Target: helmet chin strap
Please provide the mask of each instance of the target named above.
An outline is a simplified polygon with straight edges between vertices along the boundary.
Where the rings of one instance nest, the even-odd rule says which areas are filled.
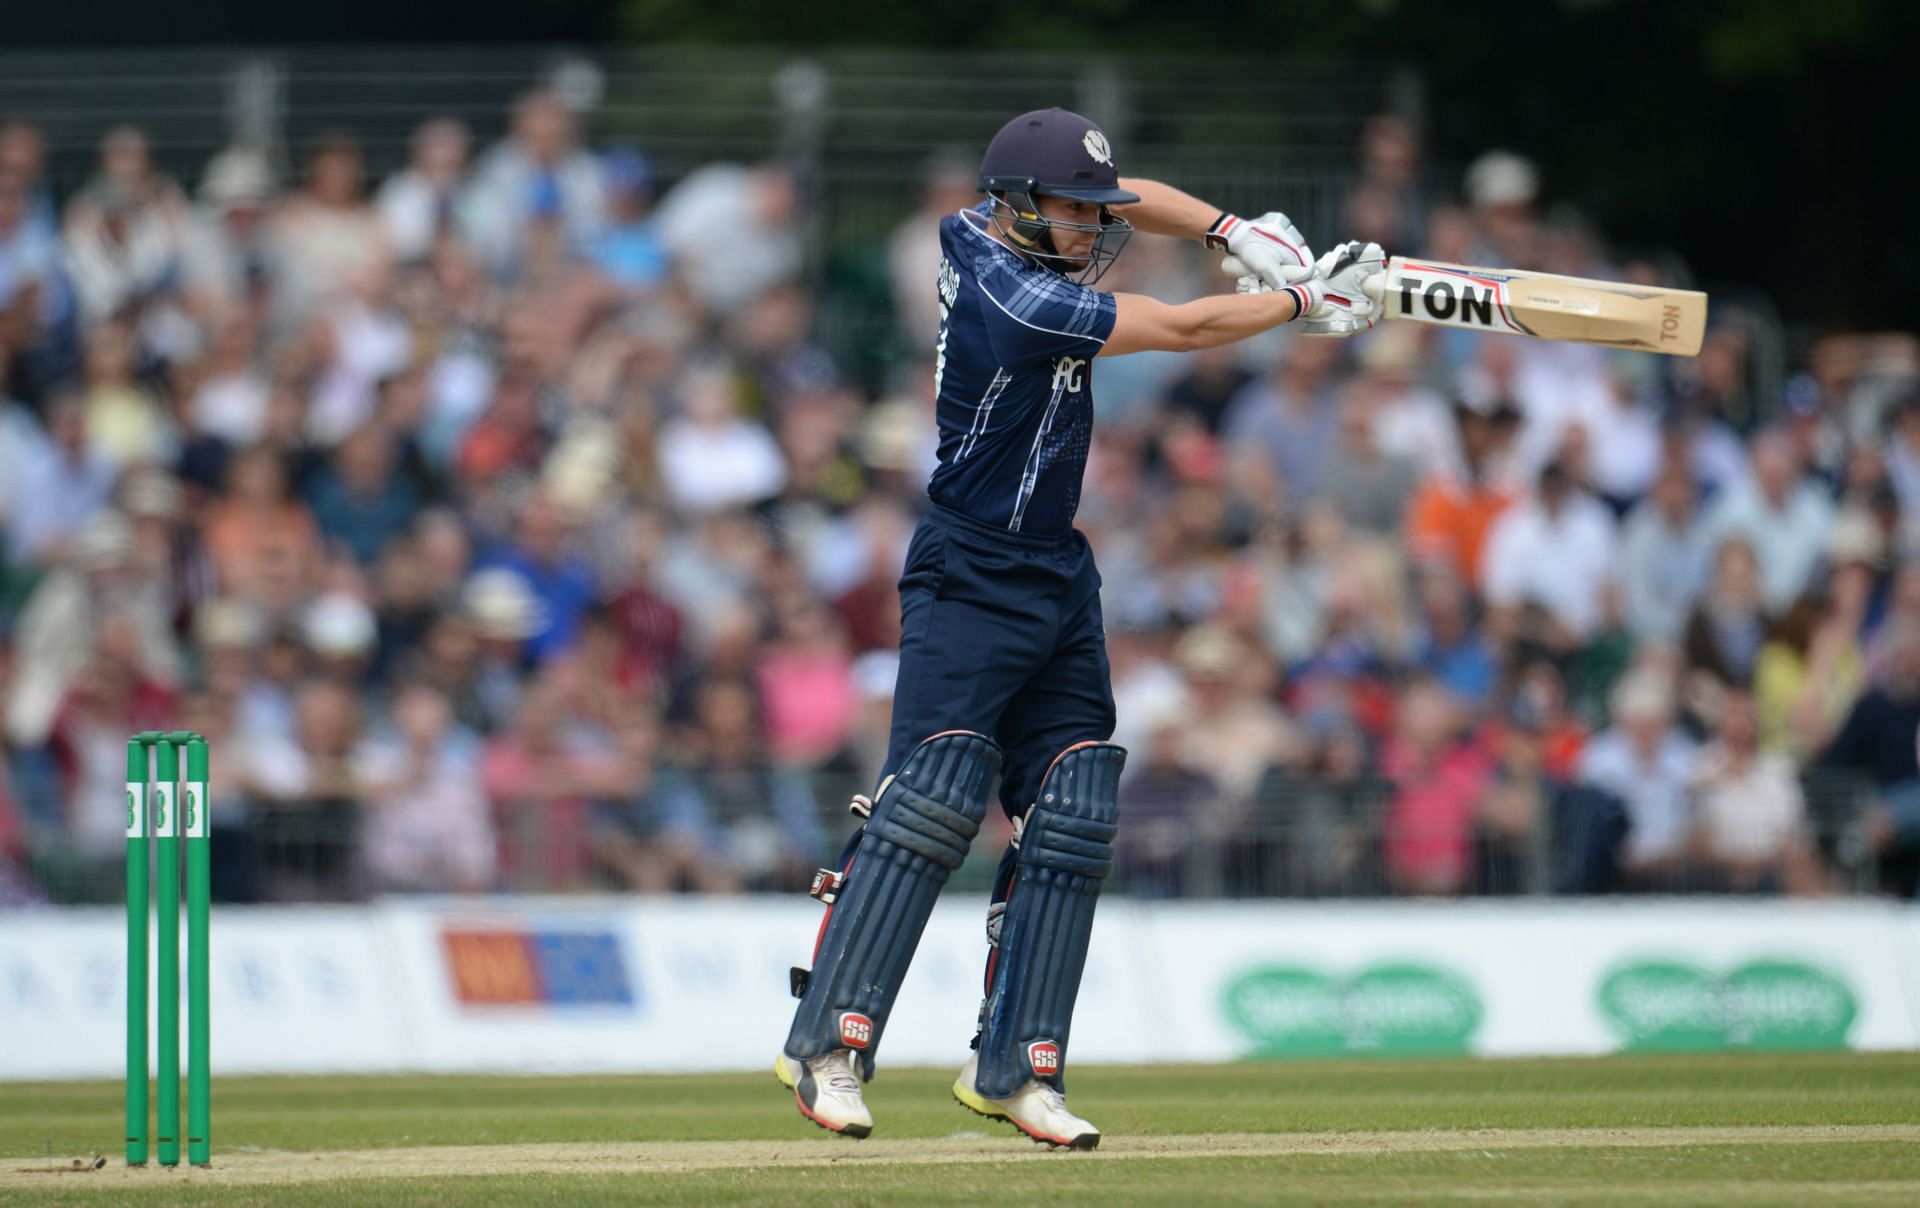
[[[1039,258],[1040,265],[1052,271],[1060,271],[1058,266],[1068,260],[1057,248],[1050,225],[1039,214],[1031,194],[1009,194],[997,200],[1014,215],[1014,221],[998,228],[1018,250]],[[1090,262],[1090,258],[1079,263],[1081,271]]]

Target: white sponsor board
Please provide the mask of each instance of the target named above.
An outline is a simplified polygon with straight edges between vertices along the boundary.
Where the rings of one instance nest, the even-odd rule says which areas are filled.
[[[212,1067],[216,1073],[387,1071],[410,1067],[396,1024],[402,1013],[370,913],[363,908],[261,908],[214,910],[209,978]],[[126,917],[123,909],[0,911],[0,1080],[116,1076],[124,1074],[127,998],[125,981]],[[182,921],[180,1022],[184,1055],[186,1020],[185,929]],[[156,1028],[157,989],[149,988],[149,1034]],[[158,961],[150,941],[149,976],[157,981]]]
[[[822,913],[811,901],[761,898],[712,901],[663,899],[634,904],[623,899],[393,903],[384,912],[417,1065],[432,1069],[592,1070],[603,1069],[705,1070],[768,1067],[784,1041],[792,1012],[788,969],[807,962]],[[879,1050],[886,1061],[898,1064],[959,1066],[978,1018],[985,954],[985,901],[957,897],[935,910]],[[1134,988],[1142,977],[1122,942],[1100,943],[1088,962],[1084,994],[1104,1004],[1075,1033],[1075,1050],[1105,1061],[1135,1059],[1135,1044],[1151,1023]],[[1101,921],[1101,938],[1121,929]]]
[[[1576,1054],[1638,1049],[1920,1047],[1920,913],[1883,902],[1694,901],[1395,903],[1152,903],[1115,900],[1101,906],[1067,1064],[1406,1053]],[[758,1069],[772,1062],[791,1017],[787,967],[807,962],[821,910],[807,899],[604,899],[397,899],[362,907],[214,909],[211,1015],[216,1073],[427,1070],[612,1071]],[[124,1051],[124,913],[98,909],[0,913],[0,1079],[117,1076]],[[974,1027],[981,991],[984,901],[957,897],[938,907],[880,1046],[882,1064],[958,1066]]]

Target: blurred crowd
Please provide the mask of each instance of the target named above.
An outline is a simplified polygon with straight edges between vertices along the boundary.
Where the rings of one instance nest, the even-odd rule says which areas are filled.
[[[63,197],[50,187],[41,132],[24,120],[0,126],[0,902],[108,899],[121,891],[126,736],[144,728],[192,728],[211,739],[215,893],[225,901],[312,901],[412,891],[733,891],[796,888],[839,847],[849,794],[869,790],[885,748],[898,630],[896,580],[935,452],[930,401],[939,217],[978,200],[967,157],[930,159],[921,207],[873,238],[899,324],[889,380],[873,390],[850,378],[819,339],[804,181],[782,163],[708,165],[663,183],[639,148],[592,146],[560,97],[536,90],[514,100],[504,137],[484,148],[452,119],[421,125],[404,168],[373,182],[349,134],[306,146],[290,180],[246,146],[222,150],[191,183],[163,173],[137,125],[106,132],[92,180]],[[1728,313],[1691,361],[1399,324],[1344,342],[1271,335],[1239,347],[1098,362],[1096,430],[1080,518],[1098,553],[1127,774],[1119,878],[1138,893],[1331,894],[1913,891],[1920,836],[1920,354],[1907,336],[1822,337],[1779,398],[1757,394],[1749,326]],[[1409,125],[1383,116],[1366,126],[1339,234],[1445,259],[1652,282],[1673,276],[1663,260],[1614,255],[1574,211],[1551,208],[1528,160],[1490,151],[1456,181],[1432,172]],[[1174,301],[1232,287],[1197,246],[1136,237],[1108,283]]]

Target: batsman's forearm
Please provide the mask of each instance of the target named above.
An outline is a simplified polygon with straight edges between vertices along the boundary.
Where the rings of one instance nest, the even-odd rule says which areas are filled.
[[[1113,356],[1148,350],[1186,352],[1215,347],[1252,336],[1296,319],[1301,312],[1302,286],[1272,292],[1210,296],[1180,305],[1167,304],[1143,295],[1116,294],[1116,323],[1100,355]]]
[[[1253,336],[1298,319],[1302,312],[1299,298],[1291,289],[1263,293],[1219,295],[1184,304],[1175,310],[1195,312],[1191,331],[1194,349],[1212,348]]]
[[[1141,202],[1114,207],[1114,212],[1144,233],[1201,240],[1221,212],[1219,208],[1166,184],[1146,179],[1122,178],[1119,182],[1120,187],[1140,195]]]

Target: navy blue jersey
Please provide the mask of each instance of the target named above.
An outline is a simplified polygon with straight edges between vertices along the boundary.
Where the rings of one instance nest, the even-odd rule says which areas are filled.
[[[1060,534],[1070,529],[1079,499],[1092,422],[1091,362],[1111,333],[1117,313],[1113,297],[1073,283],[1025,259],[986,234],[986,204],[941,221],[943,257],[938,280],[942,318],[937,347],[936,384],[939,464],[927,488],[931,500],[985,524],[1038,535]]]

